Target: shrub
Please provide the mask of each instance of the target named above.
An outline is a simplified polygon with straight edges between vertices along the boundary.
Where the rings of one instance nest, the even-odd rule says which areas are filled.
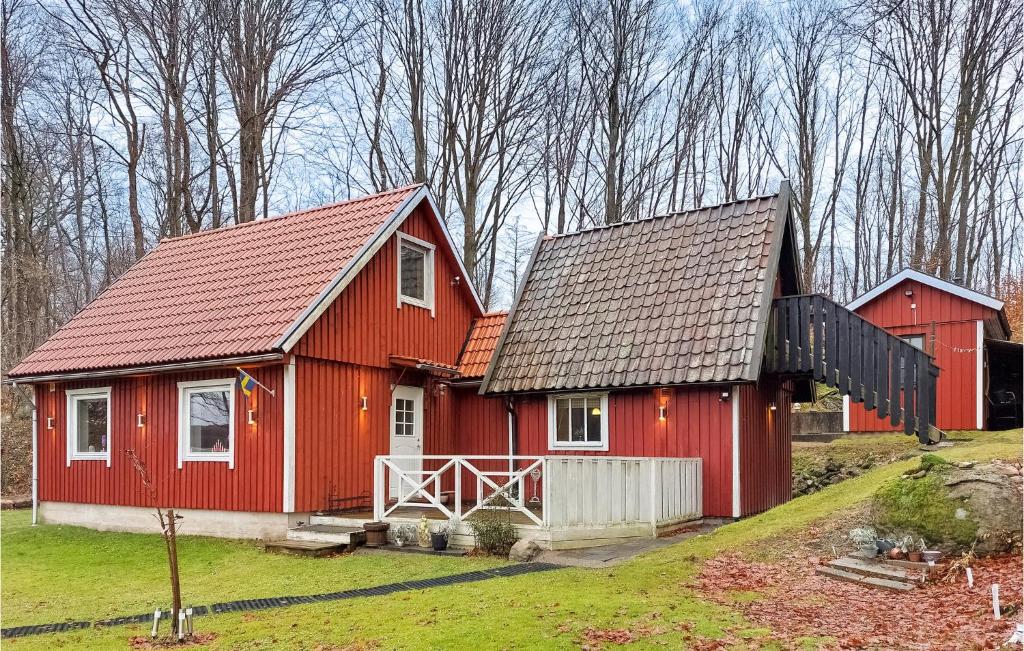
[[[477,548],[491,555],[507,556],[512,547],[518,538],[515,526],[511,522],[510,513],[507,509],[503,511],[484,511],[468,522],[473,531]]]

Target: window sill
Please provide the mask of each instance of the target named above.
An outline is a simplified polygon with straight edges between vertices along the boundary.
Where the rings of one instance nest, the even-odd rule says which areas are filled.
[[[400,307],[405,305],[422,308],[428,310],[433,310],[433,306],[428,303],[428,302],[410,297],[402,296],[400,298]]]
[[[599,451],[608,451],[608,447],[607,443],[551,443],[549,446],[549,450],[561,451],[572,450]]]
[[[69,463],[75,461],[100,461],[105,462],[108,466],[110,465],[111,457],[109,453],[72,453],[69,458]]]
[[[232,455],[211,455],[187,455],[182,457],[179,464],[179,469],[186,463],[200,462],[201,463],[223,463],[228,464],[229,468],[234,469],[234,459]]]

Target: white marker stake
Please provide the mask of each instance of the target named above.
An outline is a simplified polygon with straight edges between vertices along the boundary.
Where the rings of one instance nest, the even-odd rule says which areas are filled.
[[[992,602],[994,619],[998,620],[1001,619],[999,600],[999,584],[992,584]]]
[[[178,642],[183,641],[185,636],[185,612],[183,609],[178,611]]]
[[[974,581],[973,576],[973,572],[971,568],[966,568],[966,574],[969,588],[973,589],[973,585]]]
[[[157,638],[158,633],[158,629],[161,616],[161,609],[155,609],[152,630],[151,635],[153,639]]]

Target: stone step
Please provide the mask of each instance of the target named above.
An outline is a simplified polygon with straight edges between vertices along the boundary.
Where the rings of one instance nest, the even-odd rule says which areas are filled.
[[[923,573],[919,570],[903,568],[876,562],[849,557],[845,557],[830,561],[829,566],[842,571],[873,577],[906,582],[923,581],[924,577]]]
[[[828,566],[818,566],[815,570],[816,574],[843,581],[886,590],[898,592],[907,592],[915,589],[916,584],[902,581],[898,581],[859,574],[838,569]]]
[[[356,527],[348,527],[317,524],[310,524],[292,528],[287,531],[286,539],[294,541],[305,541],[354,546],[365,541],[365,533],[363,529]]]
[[[881,563],[885,565],[919,571],[922,575],[927,576],[938,571],[941,567],[937,564],[930,565],[926,562],[920,562],[896,559],[891,559],[881,556],[873,556],[866,553],[857,551],[850,554],[850,557],[856,558],[870,562]]]
[[[348,545],[329,542],[323,542],[300,540],[278,540],[265,542],[264,548],[267,552],[292,554],[296,555],[314,557],[326,556],[348,550]]]

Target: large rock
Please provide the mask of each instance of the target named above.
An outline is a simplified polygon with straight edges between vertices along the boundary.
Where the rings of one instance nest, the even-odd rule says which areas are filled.
[[[520,539],[514,543],[509,553],[509,560],[519,562],[528,562],[532,560],[542,551],[539,545],[532,539]]]
[[[975,544],[975,552],[981,555],[1009,551],[1020,546],[1022,531],[1022,504],[1020,467],[1012,464],[992,463],[963,467],[946,464],[933,455],[926,455],[920,468],[881,487],[875,494],[872,505],[872,518],[876,527],[889,538],[907,535],[924,539],[928,545],[952,553],[961,553]]]

